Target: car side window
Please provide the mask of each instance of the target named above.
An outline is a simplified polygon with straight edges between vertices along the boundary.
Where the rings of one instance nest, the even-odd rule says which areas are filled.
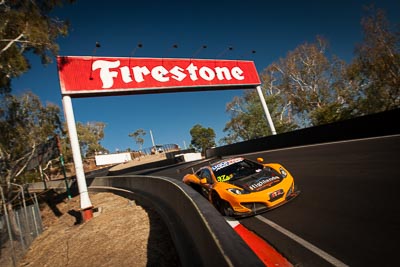
[[[207,182],[207,183],[212,184],[213,182],[211,174],[209,170],[207,169],[203,169],[200,173],[199,177],[202,178],[206,178]]]
[[[203,170],[200,170],[195,173],[195,175],[200,179],[201,179],[202,171]]]

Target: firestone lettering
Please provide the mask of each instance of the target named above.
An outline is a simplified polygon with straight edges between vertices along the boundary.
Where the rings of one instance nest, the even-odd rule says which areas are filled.
[[[115,61],[97,60],[92,63],[92,70],[94,71],[100,68],[100,78],[103,84],[102,89],[111,88],[114,83],[114,79],[121,75],[121,78],[124,83],[128,83],[133,82],[140,83],[144,82],[149,75],[156,81],[164,83],[173,79],[180,82],[187,78],[187,77],[193,81],[200,79],[200,78],[207,81],[211,81],[215,79],[222,80],[230,80],[234,79],[239,80],[244,80],[243,70],[236,66],[230,69],[227,67],[219,67],[211,68],[206,66],[200,67],[200,68],[192,63],[190,64],[184,69],[178,66],[175,66],[168,70],[163,66],[156,66],[149,70],[146,66],[135,66],[130,69],[126,66],[120,66],[120,60]]]
[[[96,70],[100,68],[100,76],[103,83],[103,88],[108,88],[112,87],[113,83],[113,78],[115,78],[118,76],[118,72],[114,71],[110,71],[111,68],[116,68],[120,65],[119,61],[112,62],[100,60],[99,61],[95,61],[92,66],[92,70]]]

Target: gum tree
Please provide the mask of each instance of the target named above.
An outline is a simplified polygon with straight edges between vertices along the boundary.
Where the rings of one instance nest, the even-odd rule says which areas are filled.
[[[137,129],[136,131],[129,134],[127,135],[130,137],[132,137],[139,146],[139,150],[141,151],[144,143],[144,139],[143,138],[146,134],[145,130],[143,129]]]
[[[50,16],[51,11],[56,7],[60,7],[67,3],[71,3],[75,0],[20,0],[16,1],[8,0],[0,0],[0,92],[6,93],[11,91],[11,80],[21,75],[30,69],[30,64],[27,55],[32,54],[38,56],[43,64],[47,64],[52,62],[52,57],[58,54],[59,47],[56,41],[60,36],[67,36],[69,23]]]
[[[215,146],[215,139],[216,135],[213,129],[208,127],[209,128],[206,128],[199,124],[195,124],[190,131],[190,133],[192,137],[191,142],[191,146],[195,148],[197,150],[201,151],[202,154],[204,154],[206,150],[207,149]]]
[[[11,95],[7,95],[1,103],[2,111],[0,115],[0,165],[1,183],[7,185],[11,182],[24,182],[18,181],[18,177],[25,171],[30,161],[35,154],[38,145],[44,143],[56,134],[62,135],[62,125],[60,119],[60,111],[59,107],[53,104],[42,105],[39,98],[32,93],[26,93],[18,97]]]
[[[386,111],[400,107],[400,30],[398,26],[395,30],[390,24],[386,16],[384,11],[380,9],[376,10],[371,7],[366,8],[367,14],[362,20],[362,24],[364,35],[363,42],[358,45],[356,49],[356,56],[348,70],[348,75],[350,83],[358,90],[358,103],[354,108],[358,110],[359,114],[362,115]]]

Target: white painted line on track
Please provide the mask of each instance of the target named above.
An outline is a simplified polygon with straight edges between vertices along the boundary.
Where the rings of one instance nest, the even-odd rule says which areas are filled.
[[[276,230],[287,236],[309,250],[316,254],[330,263],[335,266],[340,267],[347,267],[349,266],[337,259],[325,252],[308,242],[300,237],[289,231],[284,228],[260,215],[258,215],[254,217],[256,218],[267,224]]]

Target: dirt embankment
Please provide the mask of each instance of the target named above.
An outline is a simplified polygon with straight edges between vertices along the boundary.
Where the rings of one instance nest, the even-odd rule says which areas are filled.
[[[41,267],[48,266],[138,266],[180,266],[179,259],[167,228],[161,218],[154,210],[140,206],[136,202],[111,193],[88,193],[94,207],[99,210],[92,219],[84,223],[81,222],[79,196],[54,203],[51,208],[47,205],[43,206],[42,217],[45,230],[32,244],[24,258],[20,261],[19,266]]]

